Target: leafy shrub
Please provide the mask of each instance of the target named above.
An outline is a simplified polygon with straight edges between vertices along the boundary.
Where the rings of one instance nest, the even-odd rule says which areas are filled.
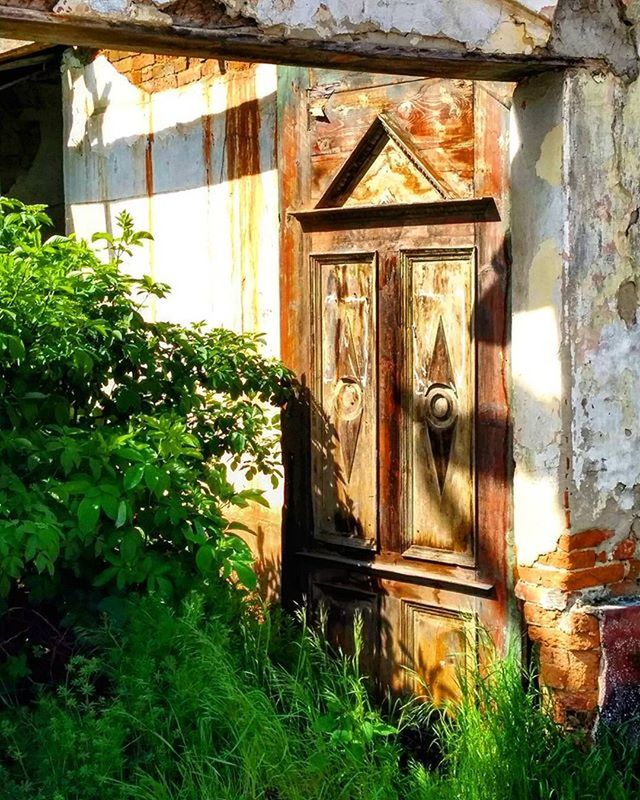
[[[97,234],[93,240],[106,242],[109,258],[103,262],[85,241],[56,236],[43,240],[43,229],[50,223],[42,206],[29,206],[4,198],[0,199],[0,593],[4,595],[19,582],[33,602],[52,597],[61,602],[98,603],[101,598],[143,588],[178,597],[186,592],[195,574],[234,576],[248,588],[254,585],[250,550],[236,532],[241,526],[228,522],[228,509],[265,501],[259,491],[235,489],[228,477],[228,464],[251,477],[261,471],[277,482],[277,418],[271,406],[286,402],[290,375],[280,363],[260,356],[260,337],[146,320],[142,309],[149,297],[164,297],[169,288],[148,278],[134,279],[120,270],[121,260],[149,235],[134,231],[128,214],[119,215],[120,235]]]

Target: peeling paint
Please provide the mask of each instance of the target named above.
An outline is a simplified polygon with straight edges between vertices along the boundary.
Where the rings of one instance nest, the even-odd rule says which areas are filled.
[[[432,0],[428,4],[422,0],[410,0],[400,3],[389,0],[365,0],[359,5],[346,0],[310,0],[293,3],[268,0],[222,0],[230,17],[244,17],[256,22],[265,30],[315,38],[325,38],[347,35],[358,36],[376,34],[410,36],[423,41],[428,37],[462,43],[469,49],[527,53],[546,44],[550,34],[550,26],[547,18],[540,13],[539,3],[527,3],[493,0]]]
[[[625,280],[620,284],[617,295],[617,310],[620,317],[625,323],[628,329],[637,324],[638,292],[636,283],[632,280]]]
[[[548,182],[553,186],[561,186],[561,170],[562,164],[561,159],[563,136],[563,128],[560,123],[546,134],[540,149],[540,157],[536,165],[536,174]]]

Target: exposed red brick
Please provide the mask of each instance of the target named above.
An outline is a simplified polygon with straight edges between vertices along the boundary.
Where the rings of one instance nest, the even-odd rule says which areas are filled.
[[[571,651],[543,645],[540,650],[540,664],[541,678],[544,684],[552,688],[562,689],[572,692],[592,692],[597,689],[600,664],[600,651]]]
[[[610,592],[613,597],[630,597],[637,596],[640,586],[637,579],[625,580],[615,584],[610,588]]]
[[[177,73],[178,86],[181,86],[198,81],[201,77],[201,72],[199,66],[195,66]]]
[[[571,591],[594,586],[602,586],[622,580],[625,575],[625,566],[620,562],[594,566],[589,568],[570,571],[557,569],[549,567],[519,567],[519,580],[535,585],[559,589],[566,591]]]
[[[573,611],[563,617],[560,623],[561,628],[575,633],[599,635],[600,634],[598,618],[592,615],[578,611]]]
[[[534,641],[549,647],[575,651],[586,650],[591,650],[598,647],[600,642],[599,632],[567,632],[558,627],[543,627],[534,625],[530,625],[528,630],[530,638]]]
[[[142,69],[149,66],[153,66],[155,62],[155,57],[153,54],[141,53],[133,56],[133,69],[135,70]]]
[[[530,584],[521,580],[517,583],[514,591],[515,595],[518,599],[545,607],[551,609],[564,609],[568,602],[566,597],[557,590],[546,587]]]
[[[575,571],[566,573],[566,580],[562,587],[570,591],[576,590],[589,587],[602,586],[620,581],[624,578],[625,570],[623,563],[614,563],[596,566],[589,569]]]
[[[567,551],[596,547],[614,535],[612,530],[590,529],[573,533],[563,533],[558,543],[558,548]]]
[[[549,627],[555,626],[559,621],[561,615],[561,611],[546,609],[535,603],[531,602],[524,602],[524,615],[527,623]]]
[[[531,584],[557,588],[561,588],[566,577],[566,571],[557,569],[550,567],[540,567],[536,566],[530,567],[523,567],[518,567],[518,576],[520,580]]]
[[[569,552],[565,551],[557,551],[541,556],[538,563],[566,570],[575,569],[587,568],[595,565],[596,559],[596,553],[592,550],[573,550]]]
[[[596,690],[581,692],[572,692],[555,689],[552,694],[551,700],[553,714],[557,722],[569,729],[591,729],[595,722],[597,712],[598,694]]]
[[[631,536],[617,544],[613,552],[613,557],[617,559],[624,560],[632,558],[635,554],[637,543],[635,537]]]
[[[172,74],[156,79],[153,83],[153,91],[162,91],[178,87],[177,86],[177,79],[176,75]]]

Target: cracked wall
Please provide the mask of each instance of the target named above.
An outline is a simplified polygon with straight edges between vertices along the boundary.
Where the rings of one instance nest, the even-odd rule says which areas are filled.
[[[0,18],[0,32],[15,36],[21,22],[35,25],[40,36],[57,36],[56,42],[64,38],[64,28],[70,31],[68,43],[96,45],[95,39],[79,42],[89,29],[73,27],[76,20],[128,24],[128,36],[136,28],[168,37],[179,37],[186,47],[198,32],[217,35],[216,48],[229,48],[228,57],[241,56],[245,51],[251,60],[268,60],[270,45],[283,55],[285,47],[299,47],[312,40],[338,66],[338,54],[347,59],[351,54],[413,60],[422,52],[426,59],[438,54],[460,59],[473,55],[512,57],[526,70],[526,57],[551,64],[550,59],[602,60],[617,74],[633,77],[637,68],[631,3],[627,0],[479,0],[365,0],[244,0],[7,0],[0,9],[25,10],[26,21],[14,14],[5,24]],[[300,63],[301,53],[296,51],[296,63]]]
[[[628,662],[617,630],[638,630],[640,587],[640,330],[638,319],[640,180],[640,83],[636,69],[625,72],[576,70],[532,79],[519,86],[514,98],[514,128],[522,134],[513,154],[513,277],[514,485],[515,535],[519,565],[516,595],[522,600],[531,638],[541,644],[541,679],[552,691],[561,717],[589,717],[600,703],[605,716],[620,712],[620,696],[627,696],[640,677],[615,664]],[[624,39],[628,36],[627,23],[637,15],[638,3],[627,6]]]

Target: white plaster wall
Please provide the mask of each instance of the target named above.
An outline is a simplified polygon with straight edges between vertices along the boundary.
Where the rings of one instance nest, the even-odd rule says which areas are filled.
[[[519,563],[530,564],[541,554],[554,550],[562,530],[573,532],[594,528],[614,531],[605,548],[612,553],[617,543],[640,532],[640,235],[640,84],[608,73],[582,71],[532,79],[518,87],[514,102],[514,127],[521,132],[522,143],[515,149],[513,163],[513,372],[514,387],[515,529]],[[584,592],[596,599],[608,595],[605,587]]]
[[[563,303],[562,280],[565,197],[563,186],[563,77],[553,74],[522,84],[516,91],[512,108],[512,233],[513,251],[512,284],[512,356],[514,447],[514,531],[519,563],[530,564],[541,554],[553,550],[565,526],[563,496],[566,468],[565,443],[563,438],[564,384],[567,366],[563,351]]]
[[[136,252],[126,267],[136,274],[148,274],[173,286],[171,295],[154,309],[158,317],[184,323],[202,320],[241,331],[265,332],[270,353],[279,355],[279,322],[278,181],[275,159],[276,67],[266,65],[193,83],[182,88],[149,94],[135,87],[102,56],[85,66],[67,51],[64,72],[65,186],[68,229],[87,239],[96,230],[116,230],[116,217],[124,208],[133,215],[137,227],[151,232],[154,241]],[[255,94],[259,110],[259,170],[228,180],[228,144],[225,140],[227,111]]]
[[[567,132],[570,149],[570,167],[568,182],[567,296],[572,299],[568,323],[572,369],[571,400],[572,417],[571,442],[573,454],[572,521],[578,527],[593,525],[614,529],[617,540],[628,535],[640,516],[640,329],[637,311],[640,280],[640,239],[637,221],[640,202],[640,87],[637,81],[628,85],[611,75],[591,75],[585,72],[571,77],[567,83],[567,104],[571,111]]]
[[[275,151],[276,103],[276,67],[261,65],[150,95],[130,83],[102,55],[86,66],[66,51],[63,72],[65,188],[68,231],[88,240],[95,231],[117,231],[116,216],[124,209],[133,215],[137,229],[148,230],[154,236],[124,264],[132,274],[146,274],[173,287],[168,298],[154,302],[148,313],[155,318],[182,323],[204,321],[209,325],[265,334],[266,354],[280,355],[278,181]],[[278,563],[279,557],[280,511],[282,504],[282,484],[274,490],[269,479],[258,475],[251,485],[264,491],[272,508],[248,508],[245,521],[258,536],[250,539],[262,563]],[[251,146],[248,142],[228,140],[227,113],[256,99],[259,113],[258,127],[240,133],[259,140],[258,163],[244,176],[240,163],[235,179],[229,179],[229,153]]]
[[[539,14],[541,3],[534,0],[515,2],[508,0],[411,0],[363,0],[357,4],[349,0],[302,0],[293,3],[275,2],[271,0],[222,0],[229,13],[254,19],[265,29],[281,28],[290,33],[305,34],[325,38],[337,35],[369,33],[396,34],[415,38],[417,44],[424,36],[443,40],[442,45],[459,42],[469,49],[531,53],[534,47],[546,45],[551,28],[547,18]]]

